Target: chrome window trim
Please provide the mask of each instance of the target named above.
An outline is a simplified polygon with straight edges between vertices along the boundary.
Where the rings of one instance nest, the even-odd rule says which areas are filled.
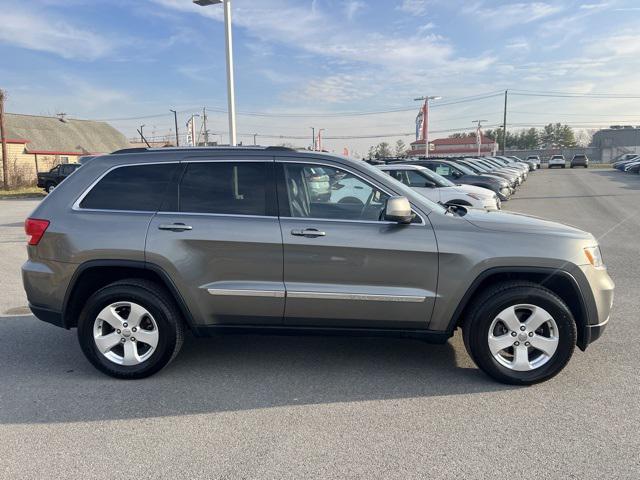
[[[282,159],[276,158],[276,163],[283,163],[306,164],[322,166],[333,168],[341,169],[355,176],[371,186],[380,190],[387,195],[393,197],[398,195],[391,193],[386,189],[372,182],[368,179],[346,167],[341,164],[324,163],[321,161],[310,160]],[[382,220],[359,220],[337,219],[324,219],[305,217],[280,217],[280,218],[309,220],[320,221],[324,220],[329,221],[352,222],[361,223],[390,224],[398,224],[395,222],[390,222]],[[422,226],[426,225],[424,218],[417,210],[413,204],[411,204],[414,212],[420,219],[422,223],[412,223],[406,225]]]
[[[184,212],[162,211],[158,211],[156,215],[171,215],[176,216],[176,215],[199,216],[226,217],[252,218],[269,219],[277,219],[280,217],[274,216],[263,215],[241,214],[230,214],[216,213]]]
[[[167,165],[180,164],[180,161],[171,161],[169,162],[145,162],[116,165],[110,168],[104,172],[85,189],[72,205],[72,210],[76,211],[97,212],[126,213],[157,213],[154,211],[129,210],[107,209],[93,209],[80,207],[80,204],[89,193],[106,175],[115,170],[120,168],[137,166],[160,165]]]

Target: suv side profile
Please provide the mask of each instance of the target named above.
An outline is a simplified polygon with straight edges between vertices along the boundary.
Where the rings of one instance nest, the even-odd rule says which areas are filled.
[[[158,372],[178,354],[186,331],[202,336],[236,332],[410,336],[432,342],[444,342],[461,326],[467,352],[482,370],[500,382],[528,385],[551,378],[564,368],[577,346],[583,350],[601,335],[608,321],[614,286],[604,267],[596,239],[590,234],[571,227],[526,216],[461,208],[447,209],[431,201],[367,163],[320,152],[302,152],[280,147],[133,149],[104,156],[87,163],[42,201],[26,222],[28,258],[21,270],[31,310],[40,319],[67,329],[75,328],[84,355],[100,371],[118,378],[142,378]]]

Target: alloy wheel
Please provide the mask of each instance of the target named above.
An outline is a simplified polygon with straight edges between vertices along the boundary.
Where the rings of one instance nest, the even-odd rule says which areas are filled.
[[[495,360],[503,366],[511,370],[520,371],[529,371],[537,369],[547,363],[553,356],[559,344],[559,335],[557,323],[547,311],[538,306],[527,304],[517,304],[504,309],[492,321],[488,334],[488,342],[489,348]]]
[[[131,366],[140,364],[147,360],[155,351],[159,340],[159,333],[157,323],[149,311],[140,305],[132,302],[124,301],[113,303],[102,309],[94,321],[93,334],[96,347],[101,354],[112,362],[120,365]]]

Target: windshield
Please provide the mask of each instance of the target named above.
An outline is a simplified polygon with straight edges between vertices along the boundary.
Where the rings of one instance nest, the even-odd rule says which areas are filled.
[[[452,164],[466,175],[475,175],[475,173],[468,167],[462,164],[456,162],[452,162]]]
[[[465,164],[467,165],[471,168],[478,172],[482,172],[486,173],[490,170],[479,162],[473,162],[469,161]]]

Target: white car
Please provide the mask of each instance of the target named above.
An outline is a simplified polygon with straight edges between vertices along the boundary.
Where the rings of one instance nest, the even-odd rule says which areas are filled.
[[[549,161],[548,166],[548,168],[552,168],[556,166],[558,166],[565,169],[566,163],[565,159],[563,155],[553,155]]]
[[[429,169],[418,165],[389,164],[377,166],[383,171],[399,181],[410,187],[422,195],[435,202],[447,205],[460,205],[489,210],[499,210],[501,206],[501,201],[493,191],[480,187],[469,185],[457,185]]]

